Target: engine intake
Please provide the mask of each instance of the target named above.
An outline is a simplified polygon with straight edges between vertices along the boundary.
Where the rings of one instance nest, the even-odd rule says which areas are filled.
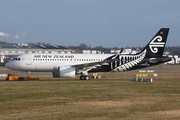
[[[75,77],[75,75],[76,71],[74,67],[68,66],[57,66],[53,69],[56,71],[52,72],[53,76],[53,77],[57,78],[64,77]]]

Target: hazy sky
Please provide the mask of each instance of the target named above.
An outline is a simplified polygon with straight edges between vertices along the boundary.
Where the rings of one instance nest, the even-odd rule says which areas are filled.
[[[31,42],[35,43],[40,42],[66,46],[77,45],[84,43],[93,47],[100,45],[106,47],[124,47],[128,46],[132,47],[145,46],[160,28],[165,27],[170,28],[167,45],[170,46],[175,46],[180,45],[180,0],[0,0],[0,41],[3,41],[19,43],[26,43]]]

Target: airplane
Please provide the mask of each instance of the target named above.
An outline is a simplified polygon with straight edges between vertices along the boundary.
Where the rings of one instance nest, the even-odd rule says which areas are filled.
[[[78,74],[81,74],[80,79],[81,80],[89,80],[90,78],[89,73],[92,72],[108,72],[112,71],[115,72],[119,72],[131,70],[138,69],[151,66],[154,65],[160,64],[171,60],[171,58],[163,56],[164,49],[166,44],[167,36],[168,36],[169,28],[161,28],[145,47],[143,50],[136,54],[120,54],[123,52],[123,48],[119,53],[115,54],[53,54],[39,53],[25,54],[19,55],[15,57],[11,60],[6,63],[5,66],[10,69],[20,71],[26,71],[27,73],[34,72],[52,72],[53,77],[57,78],[66,77],[75,77],[77,73]]]

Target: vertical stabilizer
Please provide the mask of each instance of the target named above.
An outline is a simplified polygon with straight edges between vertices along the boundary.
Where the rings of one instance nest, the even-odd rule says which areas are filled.
[[[167,38],[169,30],[169,28],[161,28],[157,33],[146,46],[142,51],[144,51],[146,49],[147,52],[146,57],[149,57],[162,56],[163,54],[166,43]]]

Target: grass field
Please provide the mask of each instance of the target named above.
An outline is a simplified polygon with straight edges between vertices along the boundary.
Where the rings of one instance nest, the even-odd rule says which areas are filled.
[[[63,79],[56,79],[49,75],[34,75],[37,77],[41,77],[40,81],[5,81],[1,77],[0,84],[0,119],[4,120],[8,119],[13,120],[26,119],[47,120],[51,119],[56,120],[67,120],[71,119],[78,120],[106,120],[113,119],[122,120],[126,119],[139,120],[176,120],[180,119],[180,71],[162,71],[154,72],[158,74],[158,76],[153,78],[153,83],[147,82],[133,82],[131,78],[135,77],[136,71],[130,71],[132,72],[114,73],[111,72],[107,73],[102,73],[102,79],[99,80],[81,81],[77,78]]]

